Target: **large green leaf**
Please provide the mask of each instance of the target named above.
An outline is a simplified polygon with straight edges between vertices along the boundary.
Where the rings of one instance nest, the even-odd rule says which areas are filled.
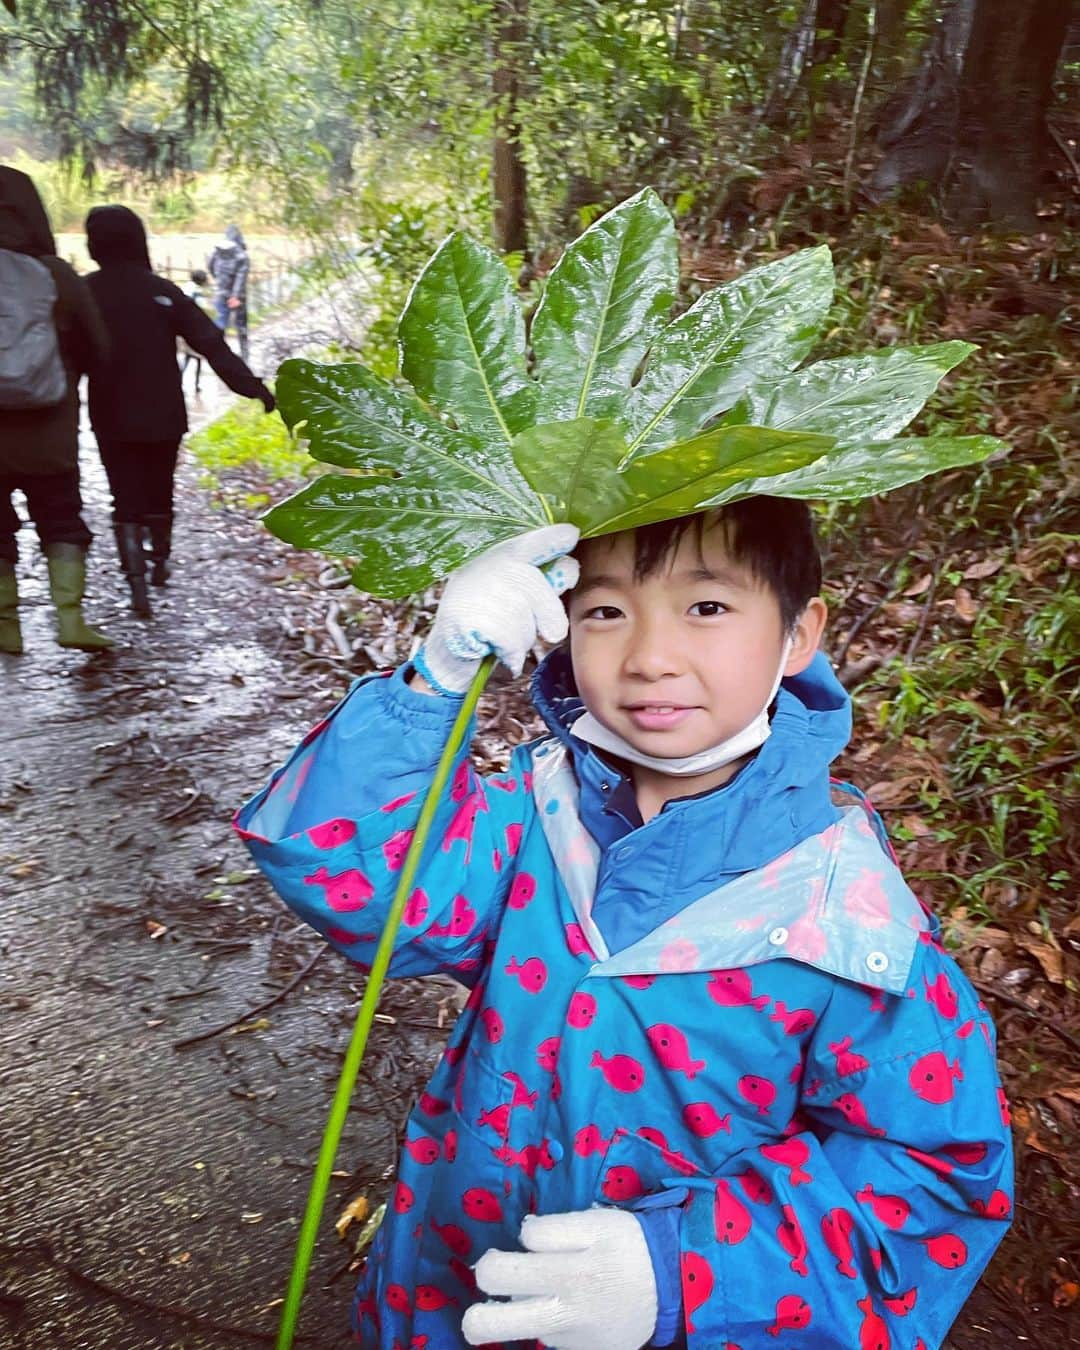
[[[445,240],[417,279],[400,320],[398,332],[402,372],[424,400],[440,412],[453,416],[459,428],[485,440],[509,442],[513,435],[532,423],[536,390],[526,371],[524,317],[515,295],[511,275],[495,253],[459,231]]]
[[[646,188],[604,215],[567,248],[549,276],[530,328],[536,375],[540,382],[536,421],[549,422],[586,416],[610,417],[626,397],[638,365],[672,308],[678,282],[678,250],[673,218],[655,192]]]
[[[771,474],[784,474],[820,458],[834,443],[830,437],[752,427],[718,428],[620,467],[628,451],[622,431],[614,423],[583,419],[533,427],[514,440],[514,454],[520,470],[543,499],[554,520],[569,520],[586,538],[690,514],[739,483]]]
[[[723,425],[749,424],[821,432],[849,441],[886,439],[897,435],[920,410],[943,376],[976,349],[972,343],[952,341],[821,361],[775,380],[756,382],[739,399],[723,419]]]
[[[365,593],[396,599],[425,589],[486,548],[536,527],[537,520],[508,512],[504,498],[495,499],[461,480],[448,484],[410,479],[327,475],[306,486],[266,514],[264,521],[274,535],[299,547],[354,559],[353,582]]]
[[[691,436],[718,414],[729,409],[752,382],[791,371],[809,352],[830,304],[833,291],[833,270],[828,248],[822,245],[755,269],[706,293],[686,312],[660,333],[652,347],[644,374],[626,402],[620,420],[627,429],[630,454],[646,455]]]
[[[495,509],[546,524],[542,507],[516,467],[506,441],[485,442],[452,429],[430,414],[415,398],[390,385],[357,363],[323,365],[299,359],[285,361],[279,371],[275,392],[283,418],[291,428],[303,420],[310,454],[320,461],[370,472],[406,474],[448,495],[462,489],[482,493]]]
[[[747,485],[747,495],[758,494],[814,500],[855,500],[890,491],[942,470],[971,465],[1009,447],[994,436],[976,435],[967,437],[936,436],[924,438],[911,437],[882,441],[868,441],[838,447],[807,467],[777,477],[759,478]],[[724,498],[716,498],[709,505],[720,505]]]

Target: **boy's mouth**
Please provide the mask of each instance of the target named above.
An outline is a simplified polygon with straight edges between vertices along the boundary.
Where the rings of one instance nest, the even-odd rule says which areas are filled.
[[[642,730],[666,730],[681,724],[695,710],[690,706],[667,703],[648,703],[643,702],[624,706],[624,710],[636,727]]]

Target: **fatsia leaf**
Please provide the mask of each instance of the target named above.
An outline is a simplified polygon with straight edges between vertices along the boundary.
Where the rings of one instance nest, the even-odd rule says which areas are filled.
[[[748,424],[821,432],[847,440],[881,440],[894,437],[915,417],[945,374],[977,348],[972,344],[956,340],[818,362],[775,380],[762,381],[751,385],[722,420],[724,425]]]
[[[636,368],[673,307],[678,281],[678,250],[673,218],[655,192],[646,188],[606,214],[567,247],[548,278],[530,329],[536,376],[540,382],[536,420],[542,423],[584,417],[610,417],[627,394]]]
[[[833,291],[833,271],[829,249],[822,245],[755,269],[706,293],[687,311],[664,329],[653,343],[644,374],[627,399],[620,420],[626,428],[631,456],[645,455],[693,435],[712,418],[729,409],[752,382],[791,371],[809,353],[830,304]]]
[[[1004,442],[992,436],[976,435],[965,437],[938,436],[898,438],[885,441],[866,441],[838,447],[807,467],[774,478],[760,479],[748,485],[749,493],[814,500],[856,500],[890,491],[942,470],[971,465],[1008,448]],[[722,504],[719,497],[709,505]]]
[[[583,537],[591,537],[692,513],[722,493],[729,492],[738,484],[770,474],[783,474],[816,460],[834,444],[831,437],[753,427],[718,428],[619,467],[625,460],[627,448],[623,433],[615,424],[590,418],[533,427],[514,440],[514,452],[519,468],[545,502],[554,520],[567,520],[579,527]]]
[[[462,232],[455,232],[441,245],[415,282],[398,326],[402,373],[422,397],[438,411],[452,416],[459,428],[485,440],[509,442],[515,434],[532,423],[536,390],[526,371],[524,318],[508,271],[497,255]]]
[[[396,599],[423,590],[484,549],[535,527],[538,521],[507,511],[505,497],[495,499],[461,480],[449,485],[425,479],[324,475],[272,509],[263,519],[272,533],[286,542],[355,560],[351,579],[363,592]]]
[[[312,457],[320,461],[369,472],[406,474],[445,492],[448,500],[460,488],[483,493],[497,509],[545,524],[542,506],[518,470],[506,441],[485,442],[448,427],[427,411],[415,398],[391,385],[356,363],[324,365],[293,358],[280,366],[275,392],[283,418],[290,429],[302,421]]]

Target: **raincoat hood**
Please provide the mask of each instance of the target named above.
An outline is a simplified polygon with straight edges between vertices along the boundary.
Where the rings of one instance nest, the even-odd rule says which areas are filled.
[[[56,255],[56,246],[47,215],[39,194],[31,178],[24,173],[8,166],[0,166],[0,247],[34,256]]]
[[[91,258],[101,267],[133,263],[151,268],[145,229],[141,219],[127,207],[114,205],[92,208],[86,220],[87,245]]]

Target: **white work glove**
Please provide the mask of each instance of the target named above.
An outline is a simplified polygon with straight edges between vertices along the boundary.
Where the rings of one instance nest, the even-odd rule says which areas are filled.
[[[517,676],[538,635],[553,644],[567,636],[568,620],[559,596],[578,582],[578,561],[565,555],[576,546],[580,531],[571,524],[557,524],[536,529],[495,546],[453,573],[447,580],[431,631],[414,658],[415,669],[441,694],[461,694],[467,690],[482,659],[491,651]]]
[[[652,1339],[658,1315],[658,1298],[652,1262],[641,1225],[631,1212],[598,1206],[592,1210],[525,1218],[519,1235],[525,1253],[488,1250],[474,1268],[478,1285],[486,1294],[509,1295],[511,1301],[476,1303],[466,1311],[461,1329],[469,1345],[511,1341],[539,1341],[555,1350],[638,1350]]]

